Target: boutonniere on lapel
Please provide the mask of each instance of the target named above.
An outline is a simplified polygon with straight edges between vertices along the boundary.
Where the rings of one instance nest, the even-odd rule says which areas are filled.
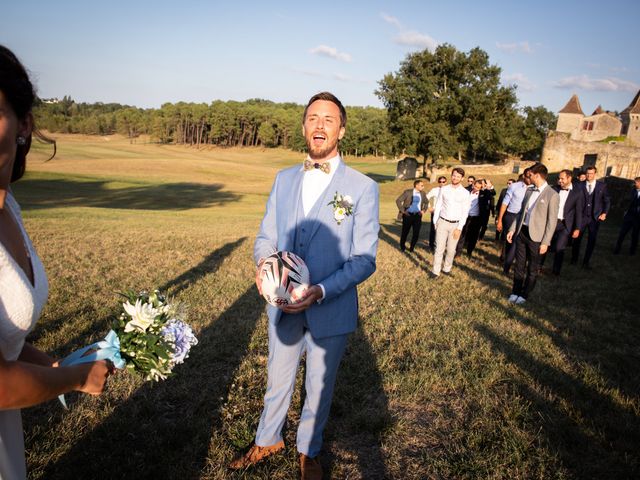
[[[353,201],[350,195],[342,195],[336,192],[332,201],[327,204],[333,206],[334,214],[334,218],[339,226],[346,216],[352,215],[353,211]]]

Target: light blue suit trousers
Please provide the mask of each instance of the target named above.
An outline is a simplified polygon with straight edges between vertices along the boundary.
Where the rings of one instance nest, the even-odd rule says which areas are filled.
[[[358,318],[357,285],[374,273],[379,230],[378,215],[378,186],[373,180],[340,162],[330,184],[306,216],[300,212],[303,172],[300,165],[280,171],[276,177],[254,247],[254,258],[256,262],[279,250],[290,251],[300,256],[308,266],[312,284],[323,284],[325,296],[320,304],[314,304],[303,313],[296,315],[287,315],[277,308],[269,306],[267,310],[269,321],[269,352],[267,389],[264,400],[264,408],[256,435],[256,445],[269,446],[280,441],[301,356],[306,353],[305,399],[297,436],[297,450],[313,458],[319,454],[322,443],[322,432],[328,418],[337,371],[350,333],[356,329]],[[353,201],[353,213],[338,224],[334,217],[333,207],[329,204],[335,194],[350,195]]]

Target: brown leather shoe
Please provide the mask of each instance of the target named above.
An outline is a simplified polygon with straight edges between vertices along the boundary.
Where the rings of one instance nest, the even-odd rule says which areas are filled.
[[[264,447],[254,444],[247,453],[242,456],[237,458],[229,464],[229,468],[233,470],[243,469],[254,465],[268,457],[276,453],[284,448],[284,442],[281,441],[273,445]]]
[[[304,454],[300,454],[301,480],[322,480],[322,468],[317,456],[313,458],[307,456]]]

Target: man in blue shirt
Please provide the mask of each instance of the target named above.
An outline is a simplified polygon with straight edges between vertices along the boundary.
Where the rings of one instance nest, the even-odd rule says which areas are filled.
[[[415,180],[413,189],[407,189],[395,200],[398,208],[398,219],[402,219],[402,230],[400,240],[400,250],[404,253],[405,247],[406,239],[410,230],[413,229],[413,233],[410,245],[409,251],[413,252],[418,239],[422,221],[422,215],[428,210],[428,201],[424,189],[424,184],[422,180]]]
[[[531,184],[531,175],[530,168],[526,168],[518,181],[510,185],[499,208],[498,218],[496,222],[496,230],[499,232],[508,231],[520,210],[525,193]],[[502,256],[504,260],[503,269],[507,275],[515,258],[515,252],[514,243],[505,243],[503,246],[503,252]]]

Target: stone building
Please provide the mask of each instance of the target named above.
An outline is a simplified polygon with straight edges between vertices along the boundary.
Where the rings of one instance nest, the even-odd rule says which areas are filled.
[[[621,134],[626,136],[628,141],[636,145],[640,146],[640,90],[634,98],[630,105],[626,109],[621,112],[622,126]]]
[[[617,117],[615,113],[605,111],[599,106],[589,117],[584,114],[577,95],[573,95],[558,115],[556,130],[548,132],[541,158],[550,171],[558,171],[565,168],[582,169],[593,164],[598,170],[598,176],[615,176],[631,179],[640,175],[640,90],[629,106]]]

